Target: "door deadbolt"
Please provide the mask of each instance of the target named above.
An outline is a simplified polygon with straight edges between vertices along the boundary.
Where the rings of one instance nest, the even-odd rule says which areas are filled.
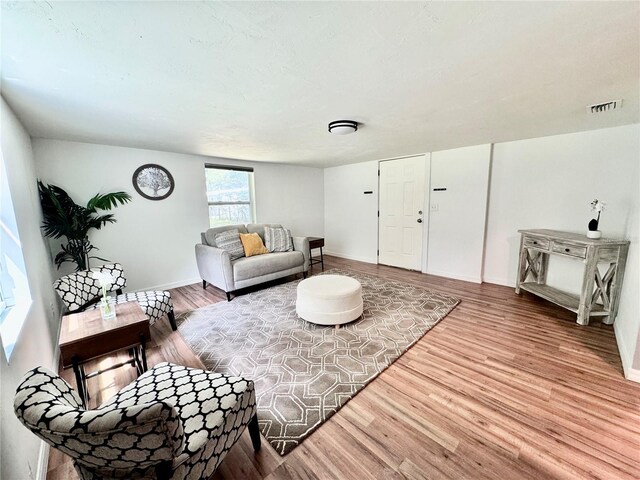
[[[421,210],[419,210],[418,213],[420,215],[422,215],[423,211]]]

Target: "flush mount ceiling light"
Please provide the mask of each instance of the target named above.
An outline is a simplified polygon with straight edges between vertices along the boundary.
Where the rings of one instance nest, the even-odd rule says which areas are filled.
[[[339,120],[328,123],[328,131],[333,134],[344,135],[352,133],[357,131],[358,126],[357,122],[349,120]]]

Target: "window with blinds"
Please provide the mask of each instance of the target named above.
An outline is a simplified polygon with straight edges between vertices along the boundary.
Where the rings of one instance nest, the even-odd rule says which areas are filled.
[[[254,189],[254,177],[253,168],[233,166],[207,164],[205,167],[207,196],[210,226],[215,227],[230,224],[251,223],[255,221]]]

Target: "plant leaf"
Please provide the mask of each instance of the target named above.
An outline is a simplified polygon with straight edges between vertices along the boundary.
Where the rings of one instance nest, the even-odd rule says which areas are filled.
[[[120,204],[121,205],[128,203],[132,199],[131,195],[122,191],[116,192],[105,194],[97,194],[88,201],[86,208],[90,211],[95,213],[98,210],[110,210],[116,207]]]
[[[42,225],[45,236],[53,238],[59,238],[62,236],[69,236],[72,232],[72,221],[73,213],[77,206],[65,191],[58,187],[50,185],[48,187],[38,180],[38,186],[43,213],[44,220]]]
[[[116,219],[115,219],[113,214],[108,214],[100,216],[94,217],[88,222],[89,227],[99,230],[108,223],[116,223]]]

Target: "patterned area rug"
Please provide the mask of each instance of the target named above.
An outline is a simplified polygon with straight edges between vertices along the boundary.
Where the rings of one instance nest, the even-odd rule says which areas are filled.
[[[364,318],[337,329],[308,323],[297,316],[295,310],[296,290],[299,280],[237,297],[230,302],[222,302],[191,312],[178,319],[180,333],[209,370],[222,373],[243,376],[255,382],[260,427],[263,435],[281,455],[286,455],[400,356],[459,303],[457,299],[408,284],[389,281],[379,277],[346,272],[334,269],[324,273],[348,275],[359,280],[363,288]]]

